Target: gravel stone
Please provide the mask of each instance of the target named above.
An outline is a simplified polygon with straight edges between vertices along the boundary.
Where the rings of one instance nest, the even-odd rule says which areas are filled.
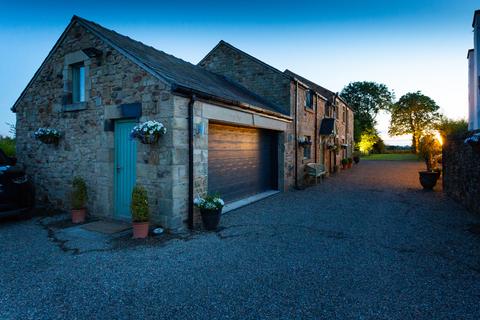
[[[359,165],[302,191],[283,193],[223,215],[219,232],[193,233],[187,236],[171,237],[162,242],[126,241],[131,244],[109,250],[78,252],[62,249],[60,244],[49,237],[48,231],[36,218],[28,220],[4,219],[0,222],[0,319],[171,319],[477,319],[480,312],[480,235],[469,231],[480,222],[480,217],[470,213],[443,194],[439,185],[434,192],[423,192],[419,184],[417,171],[423,164],[414,162],[361,161]]]

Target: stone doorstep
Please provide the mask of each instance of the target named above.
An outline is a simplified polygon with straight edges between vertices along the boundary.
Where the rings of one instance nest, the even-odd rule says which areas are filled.
[[[227,204],[223,207],[222,214],[235,210],[239,208],[250,204],[261,200],[279,193],[281,192],[277,190],[269,190],[240,200],[232,202]]]
[[[81,226],[83,229],[100,233],[110,235],[131,229],[132,227],[130,223],[128,223],[120,221],[106,221],[101,220],[89,223],[88,223]]]
[[[97,221],[89,223],[57,230],[57,234],[62,235],[62,238],[72,238],[78,239],[93,240],[106,241],[121,237],[127,235],[131,232],[131,226],[124,223],[111,222],[107,221]]]
[[[131,234],[131,225],[124,222],[99,220],[81,225],[68,227],[69,228],[59,229],[55,231],[55,238],[63,242],[64,249],[69,250],[74,250],[78,253],[99,250],[108,250],[113,247],[112,240]]]

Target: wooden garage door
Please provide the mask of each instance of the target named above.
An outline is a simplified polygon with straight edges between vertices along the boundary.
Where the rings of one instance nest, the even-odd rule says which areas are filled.
[[[208,188],[210,193],[217,191],[226,202],[230,202],[268,190],[277,189],[277,136],[275,132],[259,129],[231,126],[220,124],[209,124],[208,143],[209,148],[208,157]]]

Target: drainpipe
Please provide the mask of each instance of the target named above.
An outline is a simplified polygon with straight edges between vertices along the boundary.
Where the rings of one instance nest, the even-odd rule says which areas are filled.
[[[193,93],[190,97],[190,100],[188,104],[188,136],[189,134],[188,143],[189,147],[188,156],[188,174],[189,178],[188,183],[188,227],[193,230],[193,220],[194,206],[193,208],[194,194],[193,189],[194,183],[193,178],[194,180],[193,174],[194,170],[193,169],[194,148],[193,144],[194,140],[193,123],[194,119],[193,114],[194,114],[193,109],[196,97]]]
[[[318,117],[318,97],[315,93],[315,106],[314,104],[315,110],[314,129],[314,137],[313,135],[314,141],[314,149],[315,155],[314,160],[315,158],[315,163],[318,163],[317,150],[317,145],[319,138],[319,133],[317,132],[318,128],[318,123],[317,125]]]
[[[294,145],[295,162],[294,183],[295,189],[298,189],[298,119],[297,115],[298,103],[298,81],[294,80],[295,82],[295,99],[294,108],[295,106],[294,113],[294,140],[295,138]]]

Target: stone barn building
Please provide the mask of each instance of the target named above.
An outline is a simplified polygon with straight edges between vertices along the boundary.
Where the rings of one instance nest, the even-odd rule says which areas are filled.
[[[35,183],[38,201],[67,211],[70,207],[71,182],[75,176],[83,177],[87,184],[89,197],[87,207],[91,215],[129,221],[131,192],[135,183],[147,188],[151,209],[151,220],[169,229],[194,227],[198,213],[193,209],[193,197],[210,192],[220,192],[227,204],[226,210],[306,183],[305,164],[311,162],[326,163],[325,147],[328,139],[344,139],[345,155],[340,153],[335,163],[343,156],[351,155],[353,121],[342,124],[338,96],[330,92],[321,92],[316,85],[287,72],[281,72],[246,54],[250,65],[241,65],[231,60],[232,72],[219,68],[219,46],[242,52],[222,42],[198,65],[194,65],[79,17],[74,16],[61,36],[12,108],[17,117],[17,157]],[[150,120],[161,121],[168,131],[156,144],[142,144],[129,137],[132,126]],[[33,134],[39,128],[55,128],[61,134],[58,144],[46,144],[34,139]],[[335,124],[326,136],[320,136],[320,129],[326,117],[334,118]],[[309,147],[298,147],[299,138],[313,142]],[[346,119],[350,119],[351,110],[345,105]],[[264,82],[252,81],[260,74]],[[247,79],[241,75],[253,76]]]

